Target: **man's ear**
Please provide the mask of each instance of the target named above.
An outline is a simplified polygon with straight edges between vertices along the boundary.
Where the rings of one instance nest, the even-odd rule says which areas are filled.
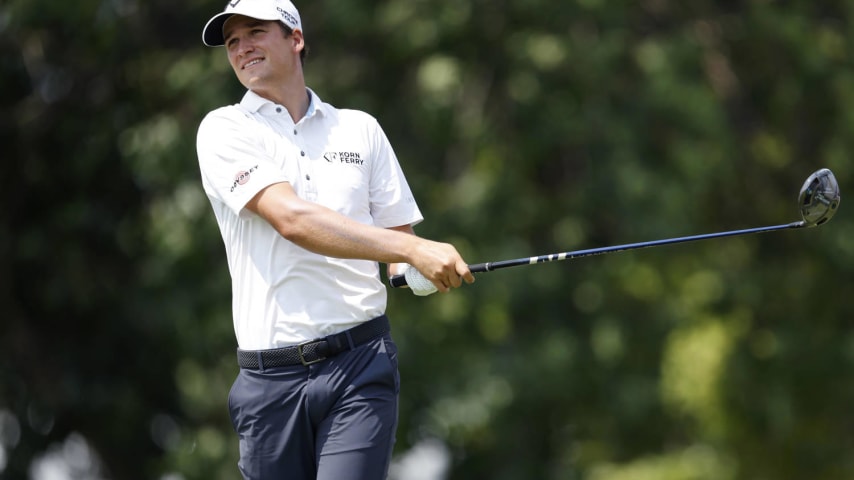
[[[301,30],[294,30],[290,37],[293,42],[293,47],[296,53],[302,51],[305,47],[305,42],[303,34]]]

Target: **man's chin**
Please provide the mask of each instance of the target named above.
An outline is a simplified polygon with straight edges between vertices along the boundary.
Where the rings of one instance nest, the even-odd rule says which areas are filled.
[[[260,77],[254,76],[256,77],[251,77],[241,82],[246,88],[255,92],[259,93],[265,89],[265,83]]]

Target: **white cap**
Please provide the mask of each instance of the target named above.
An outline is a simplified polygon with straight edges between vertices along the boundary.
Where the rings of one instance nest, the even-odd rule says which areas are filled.
[[[223,26],[227,19],[234,15],[242,15],[261,20],[277,20],[294,30],[302,30],[299,12],[291,1],[287,0],[230,0],[224,11],[214,16],[208,21],[203,30],[203,42],[209,46],[224,46]]]

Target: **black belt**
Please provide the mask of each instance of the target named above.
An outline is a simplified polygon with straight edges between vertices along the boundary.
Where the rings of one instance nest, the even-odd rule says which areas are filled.
[[[380,336],[384,335],[390,331],[390,324],[386,316],[382,315],[348,330],[320,339],[312,340],[296,345],[280,348],[264,350],[244,350],[238,349],[237,353],[239,366],[246,369],[259,369],[297,365],[301,364],[306,366],[322,361]]]

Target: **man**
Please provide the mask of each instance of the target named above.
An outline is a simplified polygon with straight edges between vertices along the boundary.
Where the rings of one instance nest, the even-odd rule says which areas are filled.
[[[416,237],[411,226],[423,220],[388,140],[374,118],[360,111],[334,109],[306,87],[303,74],[305,43],[299,12],[289,0],[233,0],[203,28],[203,42],[209,46],[223,46],[238,79],[248,90],[240,103],[209,112],[199,127],[197,145],[202,181],[222,234],[233,285],[233,313],[240,371],[229,395],[229,411],[239,439],[241,472],[246,479],[384,479],[387,473],[397,421],[398,379],[396,352],[385,314],[386,291],[379,275],[379,263],[389,264],[389,273],[405,271],[423,280],[412,290],[419,295],[444,292],[475,280],[467,265],[453,246]]]

